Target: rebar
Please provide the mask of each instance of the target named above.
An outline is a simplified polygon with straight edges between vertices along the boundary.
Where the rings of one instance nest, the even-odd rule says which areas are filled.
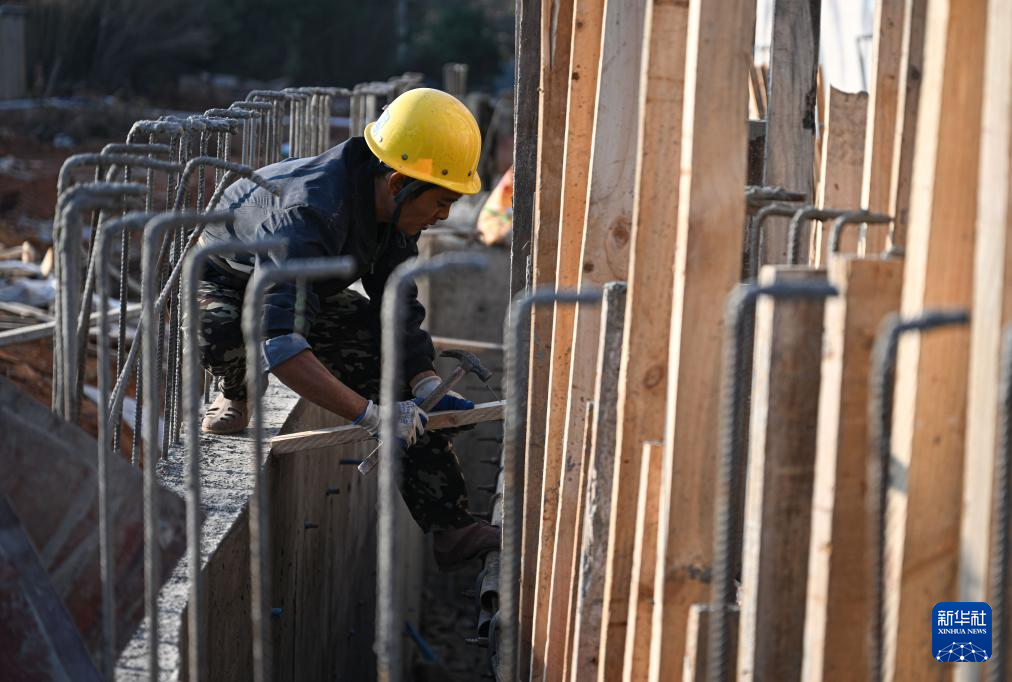
[[[1008,679],[1005,649],[1009,611],[1008,587],[1010,552],[1009,524],[1012,520],[1009,502],[1009,491],[1012,486],[1012,325],[1005,328],[1002,336],[999,393],[999,441],[994,465],[993,512],[991,527],[990,599],[992,607],[992,650],[988,668],[988,682],[1004,682]]]
[[[267,264],[256,269],[244,296],[242,319],[243,334],[245,339],[247,400],[252,401],[252,421],[253,455],[251,462],[253,482],[249,505],[250,569],[251,590],[250,607],[252,630],[253,674],[254,682],[268,682],[273,679],[272,654],[268,629],[270,609],[269,577],[270,573],[268,520],[267,515],[267,488],[264,484],[261,469],[264,459],[262,394],[264,385],[262,346],[265,332],[261,315],[267,288],[277,282],[300,278],[308,280],[351,277],[356,271],[355,260],[349,257],[293,260],[278,266]]]
[[[109,349],[105,333],[108,325],[107,278],[99,277],[97,285],[99,298],[98,315],[98,326],[101,331],[98,344],[97,385],[97,435],[100,569],[102,608],[102,638],[101,643],[103,676],[108,680],[113,680],[116,661],[116,639],[115,560],[114,533],[111,528],[113,519],[109,496],[110,484],[111,425],[109,421],[108,401],[110,388],[109,361]],[[101,270],[106,266],[113,237],[120,232],[141,229],[152,216],[146,213],[130,213],[122,217],[108,221],[96,235],[93,252]]]
[[[525,463],[522,455],[524,447],[523,427],[527,408],[527,386],[529,355],[529,336],[525,332],[530,324],[530,313],[534,306],[544,303],[593,304],[601,300],[601,291],[555,291],[554,287],[541,287],[530,293],[520,293],[514,298],[504,323],[506,383],[506,404],[503,457],[504,494],[502,536],[499,583],[499,677],[504,680],[517,679],[517,657],[516,638],[517,634],[518,582],[521,571],[522,504]]]
[[[821,299],[838,294],[835,288],[824,283],[779,283],[763,286],[749,283],[739,285],[728,295],[725,306],[724,364],[721,392],[720,453],[715,501],[714,556],[712,578],[712,608],[708,644],[708,666],[707,679],[711,682],[726,682],[729,678],[726,661],[730,637],[726,608],[736,602],[735,572],[736,558],[741,551],[742,507],[739,487],[740,475],[747,462],[747,450],[743,452],[743,405],[742,368],[745,358],[740,340],[745,332],[745,327],[753,320],[756,301],[761,296],[768,296],[778,300],[797,298]]]
[[[891,481],[892,454],[891,449],[893,398],[897,351],[900,337],[910,331],[922,332],[940,327],[968,324],[970,314],[965,310],[928,310],[918,317],[906,319],[895,313],[886,316],[881,324],[873,347],[871,369],[869,376],[869,401],[868,406],[869,438],[868,483],[866,503],[868,509],[869,539],[875,543],[871,575],[873,583],[872,617],[867,635],[869,648],[869,679],[874,681],[886,679],[883,669],[883,639],[886,635],[883,615],[884,603],[884,587],[885,537],[887,509],[887,496]]]
[[[188,611],[188,680],[199,682],[207,678],[206,645],[203,629],[204,596],[201,569],[200,527],[201,521],[200,438],[200,408],[203,389],[203,371],[200,366],[199,355],[200,313],[197,294],[200,281],[209,257],[240,252],[254,254],[274,251],[283,251],[285,242],[278,238],[255,243],[227,242],[196,248],[186,257],[182,279],[183,293],[182,298],[186,306],[183,322],[185,333],[183,392],[182,401],[186,416],[187,489],[186,508],[187,540],[187,564],[189,588]]]
[[[142,320],[140,332],[145,349],[143,365],[143,404],[138,401],[138,412],[148,412],[142,419],[142,435],[144,446],[143,487],[144,509],[145,615],[148,621],[148,670],[150,679],[159,680],[158,639],[158,610],[157,597],[160,584],[160,549],[158,545],[158,515],[156,465],[161,455],[161,443],[157,408],[159,397],[159,365],[157,353],[150,352],[157,340],[160,313],[152,303],[155,299],[157,267],[142,268]],[[153,263],[164,239],[173,230],[199,224],[223,224],[232,218],[228,212],[204,213],[186,212],[159,215],[151,219],[144,228],[142,251],[142,262]]]
[[[844,227],[849,224],[858,224],[862,225],[861,233],[859,238],[861,242],[865,240],[866,224],[889,224],[894,225],[894,219],[890,216],[883,214],[872,213],[865,210],[847,212],[837,217],[834,221],[831,228],[829,249],[830,253],[839,253],[842,234]],[[893,228],[890,228],[890,240],[892,234]]]
[[[764,229],[767,219],[774,216],[785,217],[792,217],[798,210],[799,206],[788,203],[772,203],[760,209],[748,224],[748,232],[746,240],[748,247],[748,265],[746,270],[748,278],[753,281],[757,279],[758,275],[761,251],[763,244]]]
[[[377,657],[377,679],[381,682],[395,682],[400,679],[402,666],[401,651],[402,611],[394,573],[395,567],[396,508],[397,483],[400,479],[400,457],[397,433],[397,406],[402,394],[402,347],[405,301],[416,277],[452,270],[477,270],[487,267],[488,257],[481,253],[458,252],[439,255],[423,262],[412,259],[401,264],[392,272],[385,286],[381,310],[382,328],[380,414],[381,429],[377,505],[377,589],[375,649]]]
[[[823,221],[836,218],[849,212],[848,210],[822,209],[812,206],[804,206],[795,212],[789,225],[788,234],[788,265],[798,265],[800,248],[799,242],[800,238],[801,225],[813,220]]]

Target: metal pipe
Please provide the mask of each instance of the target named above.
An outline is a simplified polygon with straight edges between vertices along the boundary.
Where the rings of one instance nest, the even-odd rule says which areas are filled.
[[[355,260],[349,257],[293,260],[278,266],[266,264],[255,269],[243,301],[242,327],[245,340],[247,400],[252,401],[252,435],[254,447],[252,461],[253,489],[249,502],[250,567],[251,591],[250,607],[252,628],[253,674],[254,682],[268,682],[273,679],[270,640],[267,628],[270,621],[269,580],[270,569],[267,506],[267,488],[264,484],[261,470],[264,460],[262,394],[263,382],[263,362],[262,349],[264,334],[261,312],[268,287],[278,282],[300,278],[308,280],[351,277],[356,271]]]
[[[840,249],[840,243],[844,227],[848,224],[890,224],[894,223],[894,219],[890,216],[883,214],[872,213],[866,210],[859,210],[847,212],[837,217],[833,222],[830,235],[830,253],[839,253]],[[865,235],[865,229],[862,229],[860,238],[863,242]]]
[[[1009,503],[1009,491],[1012,486],[1012,325],[1005,327],[1002,338],[999,392],[999,439],[994,468],[994,487],[993,516],[991,524],[991,553],[990,578],[992,613],[992,650],[987,671],[989,682],[1004,682],[1008,679],[1005,646],[1007,635],[1007,621],[1009,614],[1008,583],[1010,552],[1009,524],[1012,520]]]
[[[740,341],[749,322],[753,320],[756,301],[761,296],[768,296],[778,300],[796,298],[824,298],[837,295],[837,289],[825,283],[779,283],[763,286],[749,283],[739,285],[728,295],[725,306],[724,362],[721,395],[720,451],[715,502],[714,555],[712,578],[712,610],[709,630],[707,679],[711,682],[726,682],[729,678],[726,666],[730,635],[725,609],[737,601],[734,581],[736,557],[741,552],[741,501],[739,497],[740,470],[747,462],[747,452],[742,452],[743,398],[741,380],[744,355]]]
[[[504,487],[502,541],[500,561],[498,629],[500,679],[517,680],[517,599],[522,547],[522,502],[525,461],[523,457],[524,441],[523,428],[526,416],[529,351],[529,337],[530,313],[534,306],[544,303],[598,303],[601,298],[600,290],[588,291],[563,290],[556,292],[554,287],[541,287],[530,293],[520,293],[515,296],[504,323],[506,386],[506,409],[504,431],[503,465]]]
[[[488,258],[482,253],[457,252],[440,255],[423,262],[412,259],[400,264],[389,277],[385,286],[381,308],[382,336],[382,360],[380,406],[381,434],[377,502],[377,591],[375,649],[377,657],[377,679],[381,682],[395,682],[400,679],[402,666],[401,655],[402,612],[394,572],[395,565],[394,556],[397,482],[400,476],[400,455],[397,442],[397,406],[402,394],[402,343],[405,308],[404,301],[416,277],[452,270],[477,270],[487,266]]]
[[[150,678],[157,681],[159,668],[158,651],[158,616],[157,595],[160,582],[160,550],[158,546],[158,515],[156,465],[161,456],[161,443],[157,410],[159,395],[159,370],[157,354],[151,351],[157,340],[159,316],[152,302],[155,296],[157,267],[142,268],[142,313],[140,334],[145,348],[143,368],[143,405],[138,403],[138,412],[148,412],[142,420],[142,434],[144,445],[144,513],[145,615],[148,621],[148,661]],[[232,218],[229,212],[208,213],[185,212],[154,216],[145,226],[142,249],[142,262],[153,263],[164,237],[172,230],[199,224],[223,224]]]
[[[872,573],[873,603],[872,618],[868,634],[869,654],[869,680],[885,680],[883,668],[883,639],[886,635],[883,620],[884,596],[884,572],[887,495],[890,485],[892,415],[896,357],[900,336],[911,331],[921,332],[946,326],[969,324],[969,313],[966,309],[926,311],[919,317],[905,319],[894,313],[885,317],[880,325],[873,349],[869,385],[870,397],[868,411],[870,451],[866,503],[868,510],[869,536],[875,543]]]
[[[202,615],[205,608],[201,570],[200,527],[201,522],[200,441],[200,408],[203,389],[202,383],[203,373],[199,360],[200,311],[197,297],[199,284],[208,260],[212,256],[241,252],[246,253],[264,253],[283,249],[285,242],[279,238],[246,245],[241,242],[219,243],[194,249],[186,258],[182,279],[183,291],[182,298],[186,306],[183,322],[185,333],[183,390],[182,399],[186,416],[187,492],[186,506],[188,579],[190,587],[188,606],[188,680],[199,682],[207,677],[206,659],[206,645],[202,626]]]

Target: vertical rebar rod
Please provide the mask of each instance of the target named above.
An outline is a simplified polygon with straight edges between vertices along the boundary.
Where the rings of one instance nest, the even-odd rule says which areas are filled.
[[[869,537],[874,543],[871,577],[872,581],[872,616],[867,634],[869,650],[868,675],[873,682],[885,679],[883,668],[884,639],[887,635],[884,619],[884,600],[885,534],[887,526],[887,498],[891,480],[892,453],[891,446],[893,402],[896,358],[900,337],[911,330],[921,332],[940,327],[968,324],[970,314],[965,310],[944,310],[940,311],[927,311],[917,318],[905,319],[894,313],[883,319],[873,346],[869,382],[868,422],[869,430],[868,486],[866,496],[867,517],[869,526]]]
[[[524,444],[523,426],[526,417],[529,352],[529,337],[526,331],[530,324],[530,313],[534,306],[544,303],[597,303],[601,297],[601,291],[580,292],[563,290],[556,292],[553,287],[542,287],[529,294],[521,293],[514,298],[504,323],[506,383],[506,409],[504,430],[503,469],[504,482],[502,544],[500,559],[498,629],[497,642],[500,680],[512,680],[517,678],[517,619],[522,533],[523,486],[525,465],[523,454]]]
[[[115,550],[114,543],[115,534],[111,526],[114,519],[110,503],[110,479],[111,433],[117,429],[109,420],[110,365],[108,339],[104,331],[108,326],[107,278],[101,276],[97,283],[99,297],[98,314],[99,329],[103,330],[98,339],[97,383],[98,387],[97,410],[97,434],[100,562],[102,639],[101,646],[102,670],[104,678],[110,681],[115,678],[116,652]],[[109,259],[109,252],[113,239],[117,233],[142,228],[151,216],[145,213],[127,215],[110,221],[96,234],[94,250],[100,271],[104,271]]]
[[[1012,487],[1012,325],[1005,327],[1002,337],[1001,352],[998,413],[999,417],[998,444],[994,466],[993,505],[993,516],[991,524],[990,598],[992,607],[992,650],[988,666],[988,682],[1004,682],[1008,679],[1007,670],[1008,666],[1005,649],[1009,611],[1008,589],[1010,550],[1009,525],[1012,521],[1009,502],[1009,492]]]
[[[185,340],[184,352],[183,409],[186,414],[186,479],[187,569],[189,588],[187,628],[188,636],[187,664],[189,682],[200,682],[207,679],[207,646],[202,625],[205,607],[203,579],[201,573],[201,541],[200,536],[201,514],[200,445],[200,412],[203,371],[200,366],[199,354],[200,312],[198,300],[198,287],[208,260],[211,256],[238,253],[262,253],[283,248],[283,240],[273,239],[248,245],[240,242],[219,243],[195,249],[187,255],[182,277],[183,291],[182,299],[186,306],[184,318]]]
[[[247,400],[252,401],[252,421],[253,455],[250,463],[253,482],[249,506],[250,568],[250,607],[252,631],[253,673],[254,682],[269,682],[273,679],[272,654],[268,629],[270,608],[270,577],[268,509],[268,487],[264,484],[262,468],[265,461],[263,437],[264,433],[262,397],[264,382],[262,347],[265,332],[261,314],[267,289],[274,283],[299,278],[308,280],[351,277],[356,270],[354,259],[347,257],[294,260],[280,266],[264,265],[256,267],[243,301],[242,325],[245,340]]]
[[[744,357],[740,341],[745,333],[745,327],[753,321],[755,303],[760,296],[769,296],[776,299],[799,298],[824,298],[838,294],[834,287],[821,283],[783,283],[761,286],[750,284],[739,284],[727,297],[725,305],[725,330],[721,394],[720,450],[715,501],[714,555],[712,577],[712,607],[708,643],[708,662],[707,679],[711,682],[726,682],[731,678],[727,666],[727,652],[731,640],[726,608],[736,602],[735,569],[740,552],[743,520],[739,484],[743,467],[747,466],[747,451],[743,451],[744,402],[742,381]]]
[[[872,213],[865,210],[846,212],[836,218],[831,226],[829,249],[830,253],[840,253],[840,243],[844,227],[849,224],[857,224],[862,225],[860,240],[864,240],[866,229],[865,224],[894,224],[894,219],[889,215]]]
[[[458,252],[439,255],[422,263],[413,258],[397,266],[385,284],[381,310],[382,333],[380,403],[380,453],[377,510],[377,583],[376,626],[374,650],[377,656],[377,679],[381,682],[397,682],[401,677],[402,665],[401,654],[402,612],[395,573],[396,498],[401,467],[397,428],[398,404],[402,396],[403,325],[406,308],[405,301],[413,287],[415,278],[449,270],[477,270],[487,266],[488,257],[481,253]]]
[[[158,293],[156,286],[159,268],[155,267],[158,255],[165,237],[176,229],[197,224],[223,224],[231,218],[228,212],[205,213],[186,212],[159,215],[149,220],[144,229],[141,261],[149,266],[142,268],[142,314],[141,332],[145,349],[142,365],[144,400],[142,427],[144,450],[143,483],[144,521],[145,613],[148,625],[148,679],[159,680],[158,635],[158,590],[160,586],[160,547],[158,543],[158,486],[156,478],[156,466],[161,454],[158,407],[159,389],[159,364],[157,354],[146,350],[154,348],[159,330],[161,313],[154,304]]]

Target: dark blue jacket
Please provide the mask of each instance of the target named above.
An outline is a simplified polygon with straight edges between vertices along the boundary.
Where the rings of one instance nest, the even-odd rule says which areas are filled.
[[[357,274],[346,280],[319,280],[307,284],[305,315],[306,336],[324,299],[338,293],[360,278],[370,301],[370,326],[378,339],[380,331],[379,314],[384,286],[391,272],[404,261],[417,255],[417,237],[409,239],[385,223],[377,223],[375,215],[374,174],[375,159],[362,137],[354,137],[316,157],[286,160],[260,169],[258,173],[281,188],[278,198],[246,179],[235,182],[224,193],[218,208],[233,210],[233,222],[224,226],[208,227],[200,241],[205,244],[234,239],[247,243],[272,236],[287,240],[287,255],[268,257],[274,260],[340,256],[351,256],[357,264]],[[293,281],[269,287],[262,315],[267,339],[263,349],[269,370],[311,346],[301,334],[294,334],[296,287]],[[413,284],[408,297],[404,374],[406,380],[424,370],[433,370],[434,351],[429,334],[419,327],[426,316]],[[256,263],[267,256],[236,255],[225,259],[214,259],[205,277],[217,281],[232,280],[237,288],[244,287]]]

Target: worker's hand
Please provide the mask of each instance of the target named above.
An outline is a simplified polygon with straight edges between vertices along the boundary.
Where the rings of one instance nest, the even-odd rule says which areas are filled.
[[[402,449],[410,448],[424,432],[428,419],[425,413],[412,401],[403,401],[396,404],[397,412],[396,436]],[[380,434],[380,411],[379,406],[370,400],[362,414],[352,422],[364,428],[377,439]]]
[[[454,410],[466,410],[473,409],[474,403],[455,392],[450,391],[431,408],[431,412]],[[415,397],[414,402],[419,405],[441,384],[440,376],[430,375],[416,382],[411,391]]]

